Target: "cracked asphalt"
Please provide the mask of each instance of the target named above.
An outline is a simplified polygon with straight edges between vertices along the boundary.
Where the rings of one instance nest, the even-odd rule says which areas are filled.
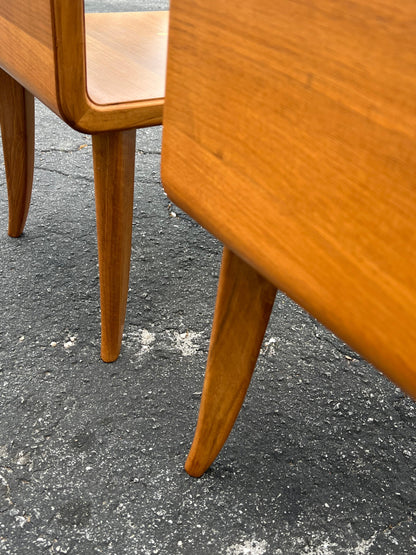
[[[198,481],[186,475],[183,466],[195,428],[209,337],[222,246],[167,199],[159,177],[161,128],[138,131],[130,289],[122,354],[114,364],[99,361],[99,299],[91,142],[90,137],[76,133],[37,103],[36,155],[33,199],[24,236],[18,239],[7,238],[7,200],[3,158],[0,159],[0,285],[1,291],[0,356],[0,552],[17,555],[51,553],[92,554],[211,554],[215,555],[266,554],[412,554],[416,552],[416,494],[415,403],[354,352],[283,295],[279,293],[247,399],[226,446],[210,470]],[[166,9],[167,2],[108,0],[89,0],[88,10]]]

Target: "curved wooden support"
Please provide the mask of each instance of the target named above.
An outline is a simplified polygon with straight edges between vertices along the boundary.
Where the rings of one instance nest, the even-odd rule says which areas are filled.
[[[135,148],[136,131],[134,129],[120,132],[109,132],[93,135],[93,146],[98,249],[101,305],[101,358],[106,362],[112,362],[118,357],[120,350],[126,310],[130,262],[132,226]]]
[[[202,475],[214,460],[224,444],[233,426],[245,397],[257,359],[273,305],[277,289],[256,271],[228,249],[224,249],[219,285],[205,379],[198,422],[193,443],[184,468],[191,476],[198,477]]]
[[[34,97],[16,81],[4,71],[0,69],[0,117],[3,147],[8,193],[9,215],[8,234],[12,237],[19,237],[22,233],[25,225],[30,203],[33,179],[34,159]]]

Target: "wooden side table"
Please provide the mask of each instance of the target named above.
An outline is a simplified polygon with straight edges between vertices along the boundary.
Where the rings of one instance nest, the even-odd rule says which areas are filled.
[[[409,394],[416,397],[416,4],[411,0],[397,2],[381,0],[323,0],[294,2],[287,0],[210,0],[172,0],[162,158],[162,179],[169,197],[224,243],[225,250],[199,422],[186,469],[191,475],[202,475],[222,447],[241,406],[254,367],[277,286],[381,370]]]

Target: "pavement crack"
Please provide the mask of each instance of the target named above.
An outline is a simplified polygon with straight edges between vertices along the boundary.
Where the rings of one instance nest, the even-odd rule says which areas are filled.
[[[35,468],[31,470],[31,475],[33,478],[33,475],[38,474],[45,474],[50,470],[54,468],[51,466],[45,466],[41,468]]]
[[[69,153],[74,153],[78,152],[84,148],[76,147],[78,148],[68,149],[53,148],[43,149],[37,148],[36,147],[35,152],[39,153],[46,154],[54,152]],[[85,145],[88,146],[90,145]]]
[[[405,517],[398,520],[394,524],[389,524],[379,531],[374,532],[374,534],[367,540],[361,541],[359,546],[356,547],[361,549],[356,553],[367,553],[367,551],[362,551],[363,547],[368,549],[374,545],[380,536],[389,537],[393,533],[395,529],[400,528],[403,524],[415,521],[416,511],[409,511]]]
[[[52,169],[39,166],[35,166],[35,169],[45,171],[51,173],[60,175],[64,177],[76,179],[74,180],[84,180],[89,182],[92,183],[94,182],[93,178],[83,175],[75,174],[71,173],[67,173],[56,169]]]
[[[351,349],[348,345],[340,343],[336,337],[330,336],[323,336],[319,338],[328,344],[339,354],[344,357],[350,356],[352,358],[357,359],[361,359],[360,355]]]
[[[150,150],[146,151],[148,150],[137,149],[137,154],[142,155],[161,155],[161,151],[159,150],[154,150],[156,151]]]
[[[395,523],[394,524],[390,524],[382,531],[385,533],[390,534],[394,529],[398,528],[404,524],[408,522],[413,522],[415,519],[416,515],[416,511],[409,511],[406,516],[405,518],[402,518]]]
[[[0,491],[3,498],[6,503],[6,505],[2,507],[1,506],[0,512],[4,512],[10,505],[14,505],[11,499],[11,494],[10,485],[2,474],[0,474]]]

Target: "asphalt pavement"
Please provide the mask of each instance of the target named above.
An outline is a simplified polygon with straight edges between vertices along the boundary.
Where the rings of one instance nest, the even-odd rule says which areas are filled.
[[[37,103],[35,176],[32,203],[24,235],[19,240],[7,237],[7,201],[3,157],[0,161],[0,292],[0,553],[18,555],[51,553],[128,555],[139,554],[241,555],[416,554],[416,450],[415,446],[416,404],[402,392],[290,300],[279,293],[247,399],[225,448],[207,473],[196,481],[182,470],[196,422],[209,339],[222,246],[167,199],[159,179],[161,127],[138,131],[130,289],[122,354],[112,365],[100,361],[99,297],[91,139],[74,131]],[[166,9],[167,2],[87,1],[88,10]]]

